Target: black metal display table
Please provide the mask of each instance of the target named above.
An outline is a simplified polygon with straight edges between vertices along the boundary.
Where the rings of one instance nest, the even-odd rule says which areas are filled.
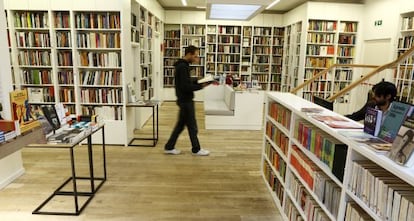
[[[159,111],[158,105],[159,107],[159,101],[147,101],[143,102],[139,102],[129,103],[125,106],[127,107],[134,108],[152,108],[152,138],[135,137],[130,141],[128,145],[131,146],[144,146],[155,147],[158,141],[159,133],[159,120],[158,116]],[[133,143],[137,140],[153,141],[151,145],[145,144],[137,144]]]
[[[61,149],[68,149],[69,151],[71,166],[71,176],[61,185],[42,203],[31,213],[33,214],[56,215],[79,215],[83,211],[93,198],[97,192],[102,186],[106,180],[107,176],[106,167],[105,135],[105,129],[103,124],[84,132],[84,135],[72,143],[68,144],[30,144],[28,147]],[[87,140],[88,165],[89,167],[89,176],[76,176],[76,164],[74,152],[74,148],[80,144],[83,140]],[[97,177],[94,173],[93,153],[92,146],[92,135],[100,130],[102,131],[102,154],[103,172],[102,176]],[[73,197],[74,203],[74,212],[50,211],[44,211],[42,210],[51,200],[58,196]],[[81,181],[87,181],[88,185],[89,191],[79,191],[77,182]],[[72,183],[73,189],[69,191],[62,190],[69,184]],[[87,199],[80,206],[79,197],[86,197]]]

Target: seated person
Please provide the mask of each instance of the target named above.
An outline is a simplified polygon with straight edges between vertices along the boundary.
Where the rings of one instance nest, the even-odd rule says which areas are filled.
[[[373,86],[372,91],[372,96],[367,96],[369,97],[367,103],[359,110],[351,114],[345,116],[355,121],[359,121],[364,120],[366,111],[368,107],[376,108],[382,111],[384,116],[385,116],[391,104],[394,100],[396,96],[397,92],[397,90],[394,84],[390,82],[383,81]]]

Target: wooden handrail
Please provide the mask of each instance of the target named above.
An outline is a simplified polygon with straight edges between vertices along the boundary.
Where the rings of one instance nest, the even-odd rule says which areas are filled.
[[[322,71],[315,75],[311,78],[294,88],[289,92],[294,94],[307,85],[311,83],[321,76],[327,73],[333,69],[339,67],[348,67],[367,68],[376,68],[380,66],[376,65],[373,65],[355,64],[333,64],[328,68]]]
[[[373,70],[366,75],[351,84],[344,88],[334,95],[328,98],[327,100],[331,102],[332,102],[336,99],[355,87],[369,78],[382,71],[386,69],[390,69],[397,65],[403,60],[404,60],[409,56],[411,56],[414,52],[414,46],[405,52],[395,60],[394,61],[378,67]]]

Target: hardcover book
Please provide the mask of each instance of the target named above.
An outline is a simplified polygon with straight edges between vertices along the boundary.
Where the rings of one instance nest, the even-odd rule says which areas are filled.
[[[374,136],[378,136],[380,130],[382,119],[382,111],[374,108],[368,107],[365,115],[364,122],[364,132],[370,134]]]
[[[410,105],[404,103],[398,102],[393,102],[385,117],[379,133],[378,137],[388,142],[393,142],[399,130],[409,111],[411,107]]]
[[[414,116],[412,115],[405,120],[398,133],[393,143],[391,150],[388,157],[397,163],[411,168],[414,164],[414,159],[413,155],[414,149]]]

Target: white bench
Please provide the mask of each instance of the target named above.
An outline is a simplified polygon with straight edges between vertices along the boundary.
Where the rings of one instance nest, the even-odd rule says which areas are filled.
[[[261,130],[262,128],[264,100],[264,96],[263,92],[256,91],[252,92],[244,91],[234,91],[233,88],[227,85],[210,85],[204,89],[204,100],[205,122],[205,129],[227,129],[250,130]]]

